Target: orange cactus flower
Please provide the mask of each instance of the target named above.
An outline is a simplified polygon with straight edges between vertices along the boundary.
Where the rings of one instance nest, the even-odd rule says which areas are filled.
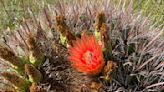
[[[102,69],[104,65],[103,55],[102,50],[102,46],[98,44],[98,42],[96,40],[95,36],[91,35],[90,36],[88,35],[84,35],[80,38],[82,39],[77,39],[77,40],[73,42],[73,46],[69,48],[68,53],[69,53],[68,60],[72,62],[73,67],[74,67],[81,72],[91,75],[95,75],[101,72]]]

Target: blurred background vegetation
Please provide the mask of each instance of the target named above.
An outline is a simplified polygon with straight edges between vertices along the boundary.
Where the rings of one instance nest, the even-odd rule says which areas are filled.
[[[12,31],[13,30],[16,28],[23,18],[24,18],[28,19],[29,17],[28,10],[27,10],[29,6],[32,9],[36,17],[37,16],[42,12],[42,9],[43,7],[48,4],[51,5],[57,4],[58,0],[0,0],[0,32],[4,32],[2,31],[8,28],[6,27],[10,27]],[[161,27],[163,27],[164,25],[164,0],[112,0],[117,4],[119,4],[120,1],[126,1],[126,5],[124,6],[129,5],[127,4],[131,1],[135,2],[133,4],[133,8],[135,11],[136,12],[142,11],[145,16],[149,16],[150,19],[154,22],[156,26]],[[66,0],[70,2],[73,0]],[[65,0],[61,0],[63,1]],[[122,5],[121,3],[120,5]]]

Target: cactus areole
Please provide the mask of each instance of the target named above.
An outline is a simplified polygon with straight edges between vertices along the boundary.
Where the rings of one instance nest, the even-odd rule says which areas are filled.
[[[96,75],[100,73],[104,65],[103,55],[102,50],[102,46],[98,44],[98,42],[96,40],[95,36],[89,35],[91,36],[85,35],[84,35],[80,38],[82,39],[77,39],[77,40],[73,42],[73,46],[69,48],[68,52],[69,52],[68,60],[72,62],[72,66],[78,70],[78,71],[91,75]]]

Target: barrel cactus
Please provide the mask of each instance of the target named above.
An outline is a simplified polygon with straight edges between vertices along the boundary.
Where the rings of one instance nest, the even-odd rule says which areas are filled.
[[[2,38],[0,47],[1,69],[0,74],[1,76],[0,91],[11,92],[77,92],[107,92],[120,91],[127,92],[131,91],[135,92],[160,91],[164,89],[164,51],[163,29],[154,26],[148,17],[142,16],[142,12],[134,12],[132,6],[132,1],[125,8],[124,3],[121,0],[119,5],[114,4],[111,0],[79,0],[81,1],[74,0],[70,2],[66,1],[60,1],[55,5],[44,6],[43,11],[39,16],[35,16],[35,15],[30,8],[28,9],[31,19],[23,19],[18,28],[12,32],[9,27],[5,32],[7,34]]]

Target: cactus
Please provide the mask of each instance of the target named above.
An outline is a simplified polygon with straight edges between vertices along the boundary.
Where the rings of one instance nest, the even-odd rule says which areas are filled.
[[[163,30],[153,25],[149,18],[142,16],[142,12],[133,12],[132,3],[125,7],[126,1],[123,5],[121,0],[119,5],[115,5],[112,0],[92,0],[94,1],[84,0],[78,2],[73,0],[71,3],[67,1],[60,1],[54,6],[48,6],[43,9],[45,13],[39,15],[39,17],[35,15],[31,9],[28,10],[30,15],[30,20],[24,19],[18,28],[18,29],[6,36],[4,36],[7,42],[3,42],[16,54],[9,55],[4,53],[9,50],[0,49],[0,54],[1,58],[18,67],[23,67],[23,77],[30,82],[28,85],[27,89],[34,92],[39,88],[45,89],[46,92],[55,91],[59,92],[64,91],[75,92],[88,91],[86,92],[98,91],[102,92],[115,91],[162,91],[164,83],[163,70],[163,63],[164,57],[163,53],[164,49],[164,41],[162,36]],[[18,60],[22,56],[29,59],[25,60]],[[18,61],[26,61],[20,66]],[[18,46],[23,52],[18,51]],[[21,88],[27,85],[23,84]],[[12,80],[11,83],[16,84]],[[8,66],[4,66],[7,67],[12,67]]]

